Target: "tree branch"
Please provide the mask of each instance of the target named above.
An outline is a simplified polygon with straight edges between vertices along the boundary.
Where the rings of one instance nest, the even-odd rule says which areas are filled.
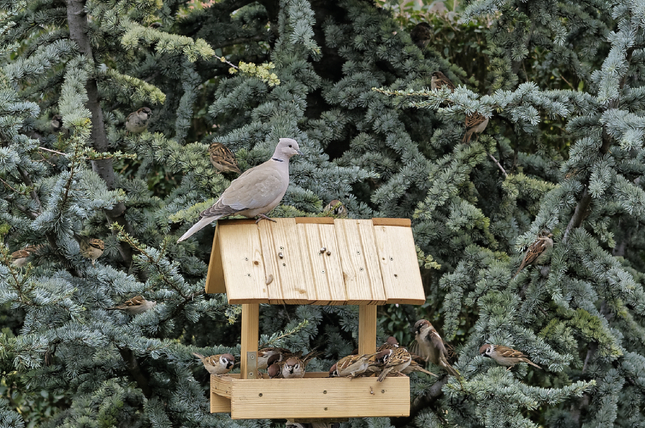
[[[147,379],[144,375],[142,370],[134,354],[131,349],[127,348],[118,348],[119,352],[123,359],[126,365],[128,371],[139,387],[147,398],[151,398],[151,390]]]
[[[78,44],[80,50],[89,60],[93,61],[93,54],[88,33],[89,28],[85,11],[85,0],[66,0],[68,25],[71,39]],[[108,144],[103,115],[99,99],[98,86],[95,78],[89,78],[86,84],[86,88],[88,99],[86,106],[90,111],[92,116],[92,125],[91,138],[94,149],[98,152],[108,152]],[[92,160],[92,168],[103,180],[111,191],[115,188],[115,177],[112,159]],[[104,210],[109,224],[115,222],[121,225],[132,235],[133,231],[125,218],[125,204],[120,202],[111,209]],[[132,249],[126,244],[121,242],[118,247],[123,260],[129,266],[132,261]]]
[[[238,44],[261,41],[268,41],[268,38],[263,34],[259,34],[254,36],[248,37],[241,37],[239,38],[226,40],[221,43],[216,45],[212,45],[213,49],[225,47]]]

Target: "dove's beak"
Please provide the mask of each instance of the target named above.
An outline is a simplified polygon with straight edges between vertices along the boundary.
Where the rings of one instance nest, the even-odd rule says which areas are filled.
[[[304,155],[301,150],[297,150],[297,153],[300,155],[304,156]]]

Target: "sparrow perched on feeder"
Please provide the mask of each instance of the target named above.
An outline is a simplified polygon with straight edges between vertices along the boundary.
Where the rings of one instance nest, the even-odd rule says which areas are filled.
[[[478,134],[484,131],[489,121],[489,119],[477,112],[473,112],[475,113],[466,116],[465,120],[466,132],[463,138],[463,143],[469,143],[473,132]]]
[[[306,366],[312,359],[321,354],[315,350],[301,357],[302,352],[292,353],[283,355],[281,354],[276,354],[269,358],[268,362],[269,366],[267,370],[270,378],[299,378],[304,377]]]
[[[296,357],[289,357],[282,365],[281,372],[283,378],[300,378],[304,377],[306,369],[306,364],[300,358]]]
[[[540,264],[545,261],[546,258],[545,251],[553,247],[553,234],[543,231],[542,231],[535,242],[530,245],[521,264],[513,278],[525,267],[532,264]]]
[[[235,361],[234,355],[228,354],[219,354],[206,357],[198,353],[191,353],[195,356],[201,360],[203,364],[207,371],[211,374],[218,375],[222,375],[227,373],[233,368]]]
[[[386,349],[385,350],[378,352],[372,356],[368,358],[368,366],[366,370],[363,374],[365,376],[370,376],[373,374],[377,374],[377,375],[381,373],[385,365],[386,360],[389,356],[391,351],[392,350]]]
[[[362,375],[367,369],[369,365],[369,359],[377,353],[372,354],[354,355],[349,355],[340,359],[338,362],[333,365],[329,372],[330,377],[349,377],[353,378]]]
[[[12,265],[17,266],[15,267],[20,267],[24,266],[27,262],[27,258],[43,247],[40,245],[30,245],[16,251],[11,254],[12,261]]]
[[[210,163],[220,172],[233,172],[238,174],[242,173],[238,166],[235,158],[231,151],[224,145],[218,142],[214,142],[210,145],[209,149]]]
[[[139,295],[128,300],[122,304],[111,308],[107,308],[107,310],[122,310],[126,312],[131,315],[135,315],[140,314],[146,311],[152,309],[156,305],[156,301],[149,301]]]
[[[440,71],[434,71],[431,76],[431,90],[438,90],[444,88],[446,88],[453,92],[455,88],[455,86],[451,80],[447,77]]]
[[[90,259],[93,265],[95,264],[95,260],[99,258],[103,254],[104,250],[104,241],[96,238],[91,238],[75,234],[74,237],[79,244],[80,254],[84,257]]]
[[[271,362],[279,362],[283,360],[285,356],[289,356],[293,353],[289,350],[284,348],[273,347],[263,348],[257,351],[257,369],[267,369],[270,364],[268,363],[270,359],[274,356],[278,356],[278,359]]]
[[[395,349],[399,347],[400,346],[398,340],[393,336],[389,336],[386,340],[386,342],[379,346],[376,351],[379,352],[388,349]]]
[[[267,161],[246,171],[236,179],[232,181],[230,185],[213,205],[200,214],[200,220],[179,238],[177,242],[181,242],[209,224],[223,217],[235,214],[242,215],[250,218],[255,217],[272,220],[265,215],[279,204],[287,190],[289,183],[289,159],[296,154],[302,154],[296,141],[288,138],[280,138],[272,157]]]
[[[422,318],[415,323],[415,336],[419,349],[419,355],[434,364],[444,368],[450,374],[457,377],[460,374],[452,367],[448,361],[448,352],[442,339],[430,322]]]
[[[421,364],[414,360],[414,356],[413,358],[408,366],[402,370],[401,371],[402,374],[408,375],[412,373],[413,372],[421,372],[435,377],[439,376],[423,368]]]
[[[143,132],[147,129],[149,120],[152,114],[152,110],[147,107],[142,107],[136,111],[129,114],[125,122],[125,126],[128,131],[134,134],[138,134]]]
[[[345,205],[339,200],[335,199],[330,202],[323,210],[323,215],[330,216],[336,218],[347,218],[349,213]]]
[[[520,351],[504,346],[500,345],[485,344],[480,347],[479,351],[480,355],[493,359],[500,365],[505,366],[509,369],[520,362],[524,362],[540,369],[542,368],[528,359],[528,356]]]
[[[390,352],[383,357],[384,364],[377,380],[381,383],[389,373],[392,372],[398,374],[407,367],[409,366],[412,359],[410,354],[406,348],[400,347],[396,347],[398,348],[385,350],[384,352]]]

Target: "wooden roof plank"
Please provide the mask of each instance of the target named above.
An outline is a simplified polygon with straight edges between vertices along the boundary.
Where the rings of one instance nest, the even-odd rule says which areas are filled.
[[[376,246],[378,251],[387,303],[420,304],[425,303],[425,297],[411,228],[406,228],[379,226],[374,226],[374,231]]]
[[[296,240],[298,235],[295,219],[291,218],[285,218],[280,221],[275,223],[267,221],[260,222],[261,233],[263,244],[264,256],[271,259],[276,261],[277,271],[279,277],[274,275],[274,281],[278,280],[277,284],[281,285],[282,299],[286,302],[293,304],[307,304],[311,298],[308,294],[308,290],[303,281],[302,274],[302,260],[304,256],[301,252]]]
[[[282,290],[279,266],[279,255],[274,250],[274,242],[269,221],[262,221],[258,223],[258,229],[262,251],[262,256],[265,268],[265,274],[269,303],[277,303],[283,301],[283,292]]]
[[[308,289],[309,304],[328,304],[332,296],[328,291],[327,279],[324,277],[325,283],[323,284],[319,283],[321,279],[313,272],[322,270],[318,262],[319,251],[316,251],[316,244],[310,245],[307,233],[307,223],[297,223],[296,227],[297,231],[297,239],[299,251],[302,256],[302,279],[304,286]]]
[[[365,248],[374,248],[374,240],[371,220],[339,220],[334,225],[340,253],[340,258],[346,290],[348,304],[367,304],[376,302],[385,303],[385,296],[378,257],[374,252],[365,251]],[[363,239],[362,235],[368,235]]]
[[[321,239],[322,247],[326,248],[325,252],[321,253],[319,248],[319,255],[323,260],[324,265],[332,301],[346,303],[348,299],[344,277],[341,265],[341,255],[337,238],[334,224],[318,224],[317,226]]]
[[[224,251],[220,251],[229,303],[233,304],[246,302],[250,299],[255,303],[268,303],[269,297],[266,285],[265,268],[257,225],[253,223],[249,224],[237,224],[219,225],[219,238]]]

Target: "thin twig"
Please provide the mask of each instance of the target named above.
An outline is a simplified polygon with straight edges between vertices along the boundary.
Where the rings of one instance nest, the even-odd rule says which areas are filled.
[[[70,156],[66,153],[65,153],[50,149],[42,147],[37,147],[41,150],[42,150],[54,153],[65,156]]]
[[[497,160],[491,153],[488,153],[488,155],[496,164],[502,172],[504,174],[505,178],[508,178],[508,175],[505,170],[502,166]]]

